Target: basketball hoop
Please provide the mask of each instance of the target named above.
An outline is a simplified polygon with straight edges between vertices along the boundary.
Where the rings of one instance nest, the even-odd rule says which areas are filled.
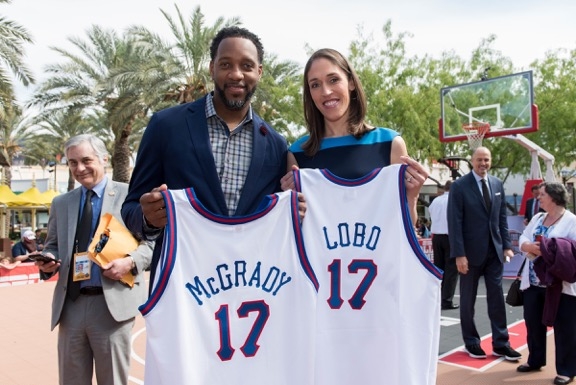
[[[466,135],[471,149],[474,150],[482,145],[482,141],[486,133],[490,132],[490,125],[491,124],[477,121],[472,122],[463,124],[462,127]]]

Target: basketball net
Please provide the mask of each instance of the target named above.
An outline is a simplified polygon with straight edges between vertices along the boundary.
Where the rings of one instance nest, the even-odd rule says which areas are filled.
[[[474,150],[481,146],[482,146],[482,142],[485,135],[490,129],[490,124],[482,122],[474,121],[475,122],[467,123],[463,124],[462,127],[466,135],[471,149]]]

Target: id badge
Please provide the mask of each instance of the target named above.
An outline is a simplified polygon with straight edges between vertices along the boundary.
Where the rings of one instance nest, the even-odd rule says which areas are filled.
[[[89,259],[87,251],[80,253],[74,253],[73,270],[74,268],[73,275],[73,280],[74,282],[87,280],[90,279],[90,274],[92,261]]]

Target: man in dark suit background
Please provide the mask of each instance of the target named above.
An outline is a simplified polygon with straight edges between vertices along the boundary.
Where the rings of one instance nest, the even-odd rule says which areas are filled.
[[[544,212],[539,206],[538,195],[539,197],[539,184],[532,185],[531,191],[534,196],[526,201],[526,205],[524,219],[524,225],[527,225],[535,214],[539,212]]]
[[[522,355],[510,347],[506,316],[506,311],[502,287],[504,257],[513,257],[513,253],[507,224],[505,191],[501,180],[488,174],[491,164],[491,152],[485,147],[479,147],[473,152],[472,159],[473,170],[453,183],[450,190],[448,208],[448,222],[451,257],[456,259],[456,264],[460,277],[460,313],[462,334],[466,349],[472,358],[485,358],[486,354],[480,345],[480,337],[474,321],[474,310],[479,280],[482,275],[486,284],[488,315],[491,322],[493,355],[502,356],[511,361],[517,361]]]

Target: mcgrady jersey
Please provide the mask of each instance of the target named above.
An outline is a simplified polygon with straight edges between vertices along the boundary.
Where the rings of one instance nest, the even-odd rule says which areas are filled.
[[[145,383],[152,385],[234,385],[278,385],[313,384],[315,305],[318,285],[304,249],[298,215],[296,192],[286,192],[267,196],[258,211],[248,216],[224,217],[208,212],[197,199],[192,189],[163,191],[168,221],[165,231],[163,250],[156,279],[149,300],[139,308],[145,319],[147,337],[145,371]]]
[[[341,179],[324,169],[301,169],[294,172],[296,189],[304,194],[308,207],[302,224],[307,253],[320,285],[317,304],[316,385],[371,385],[394,384],[435,385],[440,328],[440,290],[442,271],[436,268],[420,248],[410,217],[410,208],[407,204],[404,179],[405,166],[394,165],[377,169],[362,178],[354,180]]]

